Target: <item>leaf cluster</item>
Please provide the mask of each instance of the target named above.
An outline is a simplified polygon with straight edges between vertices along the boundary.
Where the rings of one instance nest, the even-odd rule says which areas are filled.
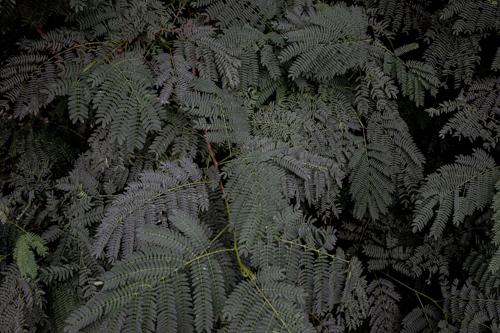
[[[41,37],[19,39],[19,51],[0,64],[0,332],[338,332],[368,330],[372,332],[488,332],[500,328],[500,168],[499,164],[500,84],[496,72],[500,67],[500,45],[485,45],[500,33],[500,6],[493,1],[370,0],[336,2],[305,0],[201,0],[197,1],[127,0],[68,0],[63,9],[56,6],[33,20]],[[416,136],[411,129],[423,113],[445,125],[437,132]],[[13,0],[0,1],[1,22],[18,16]],[[434,156],[423,145],[429,137],[438,140],[446,156]],[[46,24],[54,13],[66,20],[55,28]],[[468,149],[460,149],[460,139],[468,139]],[[425,168],[427,161],[438,167],[432,172]]]

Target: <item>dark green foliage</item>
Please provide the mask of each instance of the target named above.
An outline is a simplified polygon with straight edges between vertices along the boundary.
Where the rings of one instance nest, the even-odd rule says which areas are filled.
[[[27,276],[23,276],[16,264],[9,264],[3,271],[4,276],[0,290],[0,299],[1,303],[0,308],[0,326],[4,332],[11,332],[35,331],[37,327],[47,321],[47,316],[44,310],[44,300],[43,295],[44,293],[38,280]]]
[[[467,138],[471,141],[482,140],[484,148],[496,147],[499,138],[498,134],[500,127],[497,119],[500,114],[498,103],[500,96],[499,89],[500,83],[498,78],[488,77],[476,81],[470,84],[466,93],[461,93],[454,101],[446,101],[440,104],[438,108],[432,108],[428,110],[432,115],[439,115],[443,113],[454,113],[440,132],[441,137],[450,134],[461,138]]]
[[[401,298],[401,297],[395,290],[395,286],[391,281],[384,279],[374,279],[367,289],[367,293],[371,294],[370,301],[370,311],[371,321],[370,319],[371,332],[395,332],[400,330],[400,318],[399,309],[397,305]]]
[[[496,1],[365,0],[361,1],[255,0],[144,1],[140,0],[72,0],[53,3],[27,19],[41,37],[20,39],[18,52],[0,64],[0,332],[366,332],[489,332],[500,328],[500,169],[499,164],[500,111],[499,54],[500,8]],[[7,30],[31,2],[0,0],[0,20]],[[434,156],[427,144],[442,148],[442,156]]]
[[[453,224],[457,225],[463,223],[464,218],[474,213],[476,209],[483,209],[491,201],[493,194],[493,188],[500,174],[500,170],[495,164],[495,160],[482,150],[477,150],[470,156],[459,156],[455,164],[443,166],[436,172],[427,177],[427,181],[420,191],[421,200],[417,201],[416,212],[413,224],[414,230],[422,230],[434,214],[433,210],[435,205],[439,204],[439,209],[430,231],[430,236],[440,237],[447,221],[452,218]]]

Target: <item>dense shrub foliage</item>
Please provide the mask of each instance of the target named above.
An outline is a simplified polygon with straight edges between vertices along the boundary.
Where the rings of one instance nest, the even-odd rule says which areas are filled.
[[[500,5],[491,0],[435,2],[424,0],[315,1],[311,0],[74,0],[45,2],[0,0],[2,33],[17,35],[29,30],[29,37],[18,39],[18,50],[7,44],[0,68],[0,332],[485,332],[500,330],[500,76]],[[15,30],[21,18],[27,23],[25,30]]]

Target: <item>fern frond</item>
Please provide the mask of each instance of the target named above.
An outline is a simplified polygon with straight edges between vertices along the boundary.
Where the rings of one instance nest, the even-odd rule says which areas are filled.
[[[9,264],[3,271],[5,276],[0,285],[0,330],[4,332],[9,332],[36,331],[38,325],[42,325],[47,322],[47,316],[43,310],[45,303],[43,296],[43,291],[38,284],[38,280],[23,276],[16,264]]]
[[[13,254],[14,259],[19,267],[19,271],[22,277],[30,276],[32,278],[36,278],[37,274],[38,266],[35,259],[35,251],[39,256],[45,257],[48,253],[48,249],[45,245],[46,243],[44,239],[37,235],[30,232],[27,232],[19,237],[16,242]]]
[[[241,253],[246,254],[255,243],[259,237],[266,235],[266,229],[270,227],[274,224],[273,219],[280,211],[286,207],[287,203],[280,190],[281,186],[281,181],[284,177],[283,171],[275,166],[266,161],[270,158],[269,154],[255,152],[234,159],[224,167],[222,176],[229,179],[225,188],[229,201],[230,218],[237,232],[239,248]]]
[[[394,190],[394,186],[390,179],[392,173],[389,152],[386,146],[378,145],[374,143],[370,143],[366,144],[361,137],[358,148],[354,153],[349,162],[349,168],[352,170],[349,177],[350,183],[350,192],[355,200],[354,215],[359,219],[363,218],[367,210],[373,219],[378,219],[380,215],[384,213],[392,202],[390,195]]]
[[[73,276],[75,270],[78,266],[70,264],[59,266],[53,265],[46,267],[41,267],[40,277],[43,282],[49,283],[53,281],[53,280],[57,281],[66,280]]]
[[[0,224],[4,224],[7,222],[10,210],[6,204],[2,203],[0,203]]]
[[[412,249],[402,246],[398,246],[398,239],[394,238],[389,235],[387,235],[385,242],[382,246],[374,244],[366,244],[363,248],[363,252],[370,257],[368,264],[369,269],[376,270],[384,270],[389,267],[393,267],[397,270],[401,271],[404,270],[406,274],[409,270],[402,269],[403,263],[409,259],[412,254]]]
[[[412,333],[429,332],[433,331],[438,328],[438,323],[441,318],[441,314],[437,308],[429,304],[425,304],[422,308],[419,307],[415,308],[406,316],[402,319],[403,328],[402,332],[407,333]]]
[[[403,198],[407,197],[407,200],[411,202],[423,178],[423,165],[425,162],[425,158],[413,140],[406,124],[400,117],[393,107],[392,101],[386,105],[384,112],[376,112],[370,116],[367,131],[367,138],[371,142],[380,146],[389,147],[389,151],[392,156],[392,166],[394,175],[392,180],[396,187],[401,203],[404,203]]]
[[[497,269],[491,269],[495,263],[496,251],[496,246],[490,242],[488,245],[471,253],[465,260],[463,264],[463,269],[467,271],[473,280],[474,284],[478,286],[479,289],[488,295],[493,294],[498,292],[500,285],[500,271]]]
[[[500,69],[500,47],[498,48],[493,61],[492,60],[491,69],[495,71],[496,71]]]
[[[170,217],[171,227],[147,226],[138,229],[138,238],[142,241],[143,249],[126,256],[123,260],[116,262],[111,270],[102,274],[93,284],[101,287],[101,292],[93,297],[85,306],[81,307],[68,318],[66,331],[75,332],[94,323],[113,321],[118,322],[125,310],[129,314],[139,315],[138,311],[147,310],[147,304],[158,302],[160,297],[171,297],[161,302],[170,302],[164,309],[153,311],[141,320],[141,326],[158,327],[168,327],[172,330],[180,329],[184,331],[193,325],[199,331],[211,331],[215,323],[220,319],[226,298],[226,280],[221,268],[229,262],[218,242],[208,240],[213,232],[198,220],[181,211],[174,211]],[[129,325],[132,319],[126,316],[122,324]],[[172,303],[176,303],[179,307],[170,309]],[[175,315],[179,315],[179,320],[171,320]],[[173,295],[182,296],[174,299]]]
[[[416,31],[425,31],[432,17],[429,2],[424,0],[418,0],[409,2],[402,0],[379,0],[375,1],[364,1],[367,7],[373,8],[375,12],[383,15],[383,22],[391,27],[390,31],[406,33]]]
[[[498,180],[495,185],[496,192],[493,198],[492,203],[493,217],[492,215],[493,223],[493,234],[494,232],[493,243],[498,247],[500,247],[500,180]],[[500,249],[498,249],[493,256],[489,265],[489,269],[491,273],[496,274],[500,271]]]
[[[347,268],[347,274],[343,288],[342,296],[340,300],[340,306],[339,310],[344,313],[347,326],[350,329],[354,329],[362,323],[361,319],[367,317],[370,305],[368,300],[368,296],[365,292],[367,285],[366,278],[362,276],[363,270],[361,263],[356,257],[352,257]]]
[[[453,250],[454,247],[451,239],[444,240],[440,239],[436,240],[432,238],[427,238],[425,243],[423,245],[417,246],[412,254],[408,259],[406,264],[410,267],[410,276],[419,277],[425,272],[429,272],[429,279],[435,274],[439,274],[439,279],[444,280],[450,273],[450,268],[448,264],[453,256],[457,254]]]
[[[111,260],[117,259],[121,249],[124,254],[131,253],[137,246],[135,236],[135,229],[143,225],[150,225],[155,224],[157,220],[162,218],[163,213],[170,213],[175,209],[180,209],[195,215],[199,209],[207,209],[208,200],[206,186],[202,179],[202,175],[197,166],[187,160],[180,160],[176,162],[163,162],[160,171],[146,171],[140,174],[140,180],[130,184],[126,192],[117,196],[107,211],[104,219],[98,230],[97,239],[92,252],[99,257],[107,246],[106,256]],[[186,170],[192,170],[191,174]]]
[[[500,315],[500,312],[495,304],[494,300],[488,298],[473,285],[471,279],[468,279],[460,289],[459,285],[459,281],[455,279],[451,289],[449,299],[446,300],[443,309],[451,314],[449,321],[461,331],[475,332],[479,332],[483,331],[485,327],[490,327],[496,323]]]
[[[216,26],[223,28],[238,26],[250,25],[262,31],[268,21],[281,14],[282,8],[286,3],[283,1],[264,0],[252,1],[225,0],[212,1],[199,0],[192,4],[197,7],[205,7],[205,11],[207,15],[207,19],[217,20]]]
[[[76,10],[72,17],[85,29],[90,30],[95,37],[101,36],[118,44],[125,42],[130,42],[139,36],[145,35],[150,40],[154,40],[157,34],[162,34],[162,29],[173,29],[172,18],[174,14],[171,8],[165,6],[159,1],[151,1],[146,4],[140,1],[125,1],[120,3],[120,10],[99,1],[92,1],[88,2],[79,0],[71,0],[71,6]]]
[[[258,112],[254,113],[253,124],[254,133],[277,140],[277,147],[282,147],[280,152],[273,153],[273,161],[292,173],[287,178],[287,197],[299,200],[305,200],[319,208],[321,213],[329,214],[330,210],[337,214],[340,210],[335,200],[345,174],[346,152],[341,139],[342,135],[338,130],[339,126],[332,114],[335,104],[329,100],[324,102],[312,96],[304,94],[296,94],[281,103],[260,108]],[[332,147],[327,151],[318,148],[326,146]],[[285,145],[281,142],[291,142]]]
[[[137,300],[136,296],[140,293],[144,295],[150,296],[151,285],[144,281],[140,281],[126,286],[109,293],[102,294],[100,297],[92,299],[86,305],[75,310],[68,318],[66,322],[65,332],[78,332],[83,328],[97,321],[101,321],[104,314],[119,313],[126,310],[126,305],[133,304]]]
[[[398,306],[397,305],[401,299],[400,294],[396,291],[393,283],[388,280],[380,278],[371,282],[367,289],[367,293],[370,294],[370,309],[369,314],[371,317],[370,322],[371,332],[394,332],[399,331],[399,319],[400,315]]]
[[[404,62],[399,57],[388,52],[384,55],[384,62],[383,66],[384,70],[391,73],[395,77],[402,87],[401,91],[404,96],[408,96],[411,100],[415,102],[416,106],[423,106],[424,104],[425,90],[429,90],[432,96],[436,95],[441,84],[432,65],[421,61],[411,60]]]
[[[191,267],[191,273],[193,280],[193,296],[195,319],[195,326],[200,331],[206,330],[210,331],[214,321],[218,320],[222,310],[226,297],[225,279],[222,274],[222,264],[217,260],[212,260],[211,257],[205,257],[194,262]],[[197,220],[195,220],[185,213],[180,211],[174,211],[173,215],[169,218],[174,226],[190,239],[198,255],[209,254],[210,248],[217,249],[217,243],[210,242],[211,231]],[[211,297],[207,297],[210,293]]]
[[[52,331],[59,332],[64,332],[64,322],[77,307],[82,305],[81,300],[74,292],[74,285],[67,283],[59,283],[53,288],[56,290],[51,290],[47,297],[47,301],[49,308],[47,312],[51,314],[49,318],[50,328]]]
[[[453,29],[455,33],[462,33],[471,34],[475,32],[483,32],[492,29],[498,30],[500,26],[498,19],[500,15],[500,8],[496,2],[492,1],[470,2],[463,0],[454,0],[447,5],[441,12],[440,18],[446,20],[454,19]]]
[[[177,49],[174,54],[175,58],[179,58],[179,62],[174,61],[175,71],[183,71],[182,77],[186,77],[191,70],[191,77],[195,77],[198,72],[200,78],[207,81],[216,82],[220,80],[223,88],[236,88],[239,84],[239,80],[238,69],[241,65],[241,61],[235,57],[231,55],[230,50],[215,37],[215,29],[198,21],[193,21],[182,26],[179,30],[179,41],[174,44]],[[181,80],[177,80],[177,84],[181,83]],[[185,59],[184,64],[181,60]]]
[[[0,71],[0,79],[2,79],[0,86],[0,93],[4,93],[4,99],[0,100],[0,105],[2,109],[9,110],[13,102],[14,115],[21,119],[30,114],[36,115],[39,111],[47,106],[49,102],[49,97],[48,93],[50,85],[57,81],[57,77],[61,70],[53,56],[54,52],[58,55],[58,52],[68,48],[71,48],[78,44],[85,44],[86,40],[81,32],[65,29],[57,29],[43,36],[38,40],[32,40],[24,39],[21,43],[21,49],[28,53],[18,56],[11,57]],[[74,60],[75,56],[72,54],[67,57],[69,61]]]
[[[240,282],[229,296],[223,311],[224,313],[224,318],[230,322],[228,326],[223,329],[227,332],[247,331],[256,332],[269,332],[273,330],[288,332],[313,332],[314,330],[311,324],[305,320],[305,315],[300,307],[304,302],[304,292],[299,288],[281,281],[284,277],[280,269],[270,267],[262,270],[256,274],[255,280],[251,280],[247,279]]]
[[[216,88],[207,87],[206,92],[200,92],[185,94],[183,100],[186,106],[183,109],[192,115],[200,117],[195,120],[195,127],[207,131],[207,138],[209,142],[219,143],[223,143],[227,142],[228,145],[246,142],[249,138],[249,130],[247,120],[247,112],[241,100],[224,90]]]
[[[440,237],[448,221],[452,217],[454,226],[461,224],[466,216],[471,215],[476,209],[483,209],[493,196],[493,187],[500,174],[500,170],[495,166],[495,162],[484,150],[476,150],[472,156],[459,156],[455,164],[442,166],[437,172],[427,177],[426,184],[422,187],[413,222],[413,231],[422,230],[434,215],[434,207],[439,203],[439,209],[430,231],[430,235],[436,238]]]
[[[88,77],[90,86],[97,89],[92,101],[96,110],[97,123],[101,123],[104,128],[109,128],[111,141],[115,140],[120,144],[126,143],[130,152],[136,148],[143,148],[146,134],[153,131],[158,131],[161,127],[160,119],[164,118],[163,111],[155,93],[150,86],[151,74],[138,53],[129,52],[123,57],[118,57],[108,64],[103,64],[92,67]]]
[[[443,137],[449,133],[460,138],[466,137],[473,141],[481,138],[484,142],[483,144],[485,148],[496,147],[499,139],[500,125],[497,119],[500,114],[500,112],[496,106],[496,102],[499,97],[498,89],[500,86],[500,78],[486,78],[474,82],[470,86],[465,94],[462,94],[454,100],[441,103],[438,108],[432,108],[427,111],[432,115],[439,115],[445,113],[454,113],[439,133]]]
[[[307,20],[310,25],[305,27],[297,27],[297,31],[288,31],[284,36],[288,45],[281,53],[279,59],[282,63],[290,61],[289,78],[294,79],[302,76],[315,77],[320,80],[342,74],[348,70],[359,66],[363,67],[366,61],[366,43],[371,41],[366,32],[367,26],[367,19],[363,10],[359,7],[348,7],[340,4],[333,7],[325,5],[317,5],[316,10],[309,11]]]
[[[463,83],[470,84],[475,74],[476,64],[479,64],[480,60],[479,51],[481,50],[480,43],[483,36],[478,34],[462,35],[455,35],[450,27],[443,30],[437,31],[433,29],[429,30],[426,35],[426,42],[430,44],[424,55],[424,59],[432,66],[436,69],[440,77],[453,76],[454,80],[454,87],[457,88]]]
[[[67,62],[64,66],[60,65],[61,71],[59,74],[59,79],[51,83],[47,88],[48,98],[48,102],[53,101],[58,96],[68,95],[68,107],[70,120],[74,123],[86,121],[89,117],[91,98],[95,92],[88,83],[88,73],[83,72],[87,65],[89,66],[92,60],[91,56],[85,53],[81,54],[72,62]]]

